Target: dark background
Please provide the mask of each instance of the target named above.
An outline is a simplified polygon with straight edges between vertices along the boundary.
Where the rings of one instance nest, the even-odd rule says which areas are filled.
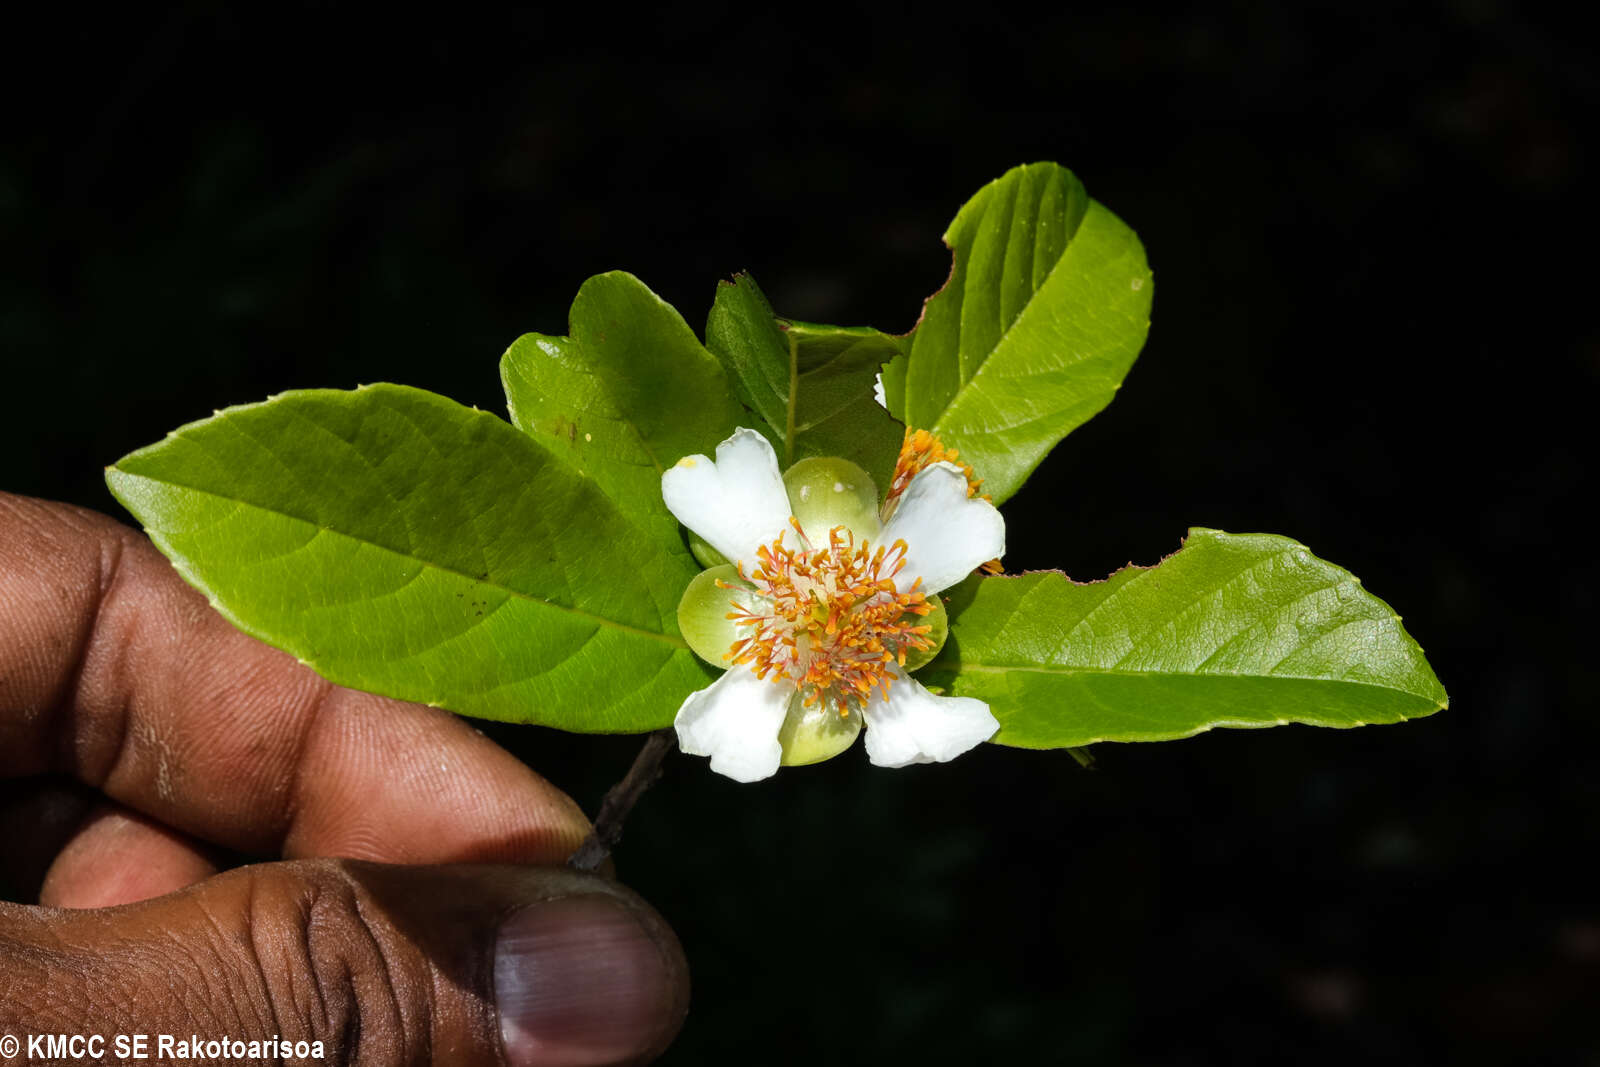
[[[1598,570],[1577,513],[1588,502],[1600,340],[1589,311],[1586,227],[1597,78],[1576,29],[1488,0],[1368,9],[1227,4],[1172,17],[1105,3],[1039,18],[943,23],[862,13],[839,25],[715,4],[644,17],[603,10],[593,25],[539,13],[362,17],[287,3],[242,16],[199,6],[8,27],[0,142],[0,485],[120,513],[101,482],[101,467],[183,422],[290,387],[401,380],[500,411],[496,358],[523,331],[563,332],[567,302],[585,276],[618,266],[635,272],[700,326],[718,278],[749,268],[784,315],[904,331],[949,269],[938,235],[965,197],[1015,163],[1051,158],[1069,166],[1143,238],[1158,280],[1151,340],[1114,406],[1068,439],[1008,508],[1012,568],[1058,566],[1083,579],[1170,553],[1190,524],[1289,534],[1353,571],[1404,615],[1452,695],[1452,709],[1424,721],[1352,731],[1221,731],[1175,744],[1098,746],[1099,770],[1083,772],[1064,754],[985,749],[949,765],[879,772],[860,753],[744,788],[682,760],[636,814],[619,858],[623,874],[676,924],[695,969],[695,1009],[668,1062],[1600,1063],[1600,901],[1586,865],[1600,814],[1592,619]],[[495,726],[491,732],[591,808],[629,761],[637,741]]]

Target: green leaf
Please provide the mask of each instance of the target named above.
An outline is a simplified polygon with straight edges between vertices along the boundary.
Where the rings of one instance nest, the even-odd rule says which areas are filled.
[[[839,456],[861,465],[878,481],[880,492],[888,486],[904,430],[874,398],[873,387],[881,366],[901,353],[903,340],[870,328],[845,328],[778,319],[751,276],[742,273],[731,282],[721,282],[706,327],[707,347],[723,362],[744,406],[761,421],[756,426],[773,444],[784,467],[810,456]]]
[[[744,407],[756,418],[748,425],[764,434],[773,445],[785,467],[787,442],[795,416],[790,403],[798,375],[798,366],[791,363],[788,341],[763,293],[749,274],[739,274],[731,281],[719,282],[705,330],[707,347],[723,365]]]
[[[680,315],[634,276],[621,271],[592,276],[580,288],[569,310],[569,337],[528,334],[518,339],[501,359],[501,375],[513,424],[538,439],[554,456],[595,483],[617,509],[676,550],[683,549],[678,526],[661,500],[660,473],[688,454],[709,454],[739,426],[740,409],[719,362],[702,346]]]
[[[943,239],[953,250],[953,270],[947,285],[928,300],[914,336],[903,384],[885,378],[890,410],[903,412],[906,425],[930,430],[971,465],[996,504],[1011,496],[1056,443],[1107,405],[1136,358],[1147,334],[1153,283],[1143,250],[1135,234],[1105,207],[1089,199],[1078,179],[1055,163],[1040,163],[1016,168],[980,190],[959,212]]]
[[[782,324],[800,369],[794,454],[797,460],[812,456],[837,456],[853,461],[871,473],[882,492],[888,487],[904,436],[904,427],[874,398],[874,387],[881,368],[901,353],[906,340],[866,327],[847,328],[787,320]]]
[[[1447,706],[1447,696],[1418,647],[1388,605],[1363,589],[1358,579],[1285,537],[1196,529],[1178,552],[1152,567],[1129,567],[1100,582],[1076,584],[1058,571],[970,580],[952,592],[949,642],[921,677],[953,694],[985,699],[1002,725],[996,743],[1031,748],[1079,746],[1101,741],[1144,741],[1182,738],[1216,727],[1261,727],[1295,722],[1334,728],[1426,717]]]
[[[904,339],[904,350],[883,366],[881,382],[884,390],[884,403],[891,416],[902,423],[906,424],[906,377],[909,360],[908,351],[915,333]]]
[[[163,441],[127,456],[107,472],[108,484],[190,583],[239,628],[298,657],[336,683],[488,718],[591,732],[640,732],[669,724],[684,696],[710,679],[676,631],[676,602],[696,569],[688,556],[645,534],[612,500],[541,445],[498,418],[415,388],[379,384],[352,391],[294,391],[180,428]]]

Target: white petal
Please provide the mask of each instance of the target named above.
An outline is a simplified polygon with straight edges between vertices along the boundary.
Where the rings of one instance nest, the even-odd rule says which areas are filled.
[[[885,545],[902,538],[908,544],[906,562],[895,582],[902,592],[919,576],[923,579],[922,591],[931,594],[955,584],[981,564],[1004,555],[1005,530],[1003,517],[989,501],[967,496],[967,480],[960,468],[941,461],[918,472],[904,491],[881,536]]]
[[[868,702],[863,709],[866,726],[865,745],[870,761],[877,766],[900,767],[915,763],[944,762],[964,753],[993,736],[1000,726],[984,701],[968,697],[943,697],[934,695],[913,679],[896,672],[897,678],[890,686],[887,700],[881,696]]]
[[[752,782],[772,776],[778,769],[782,753],[778,735],[796,688],[791,684],[760,679],[746,665],[738,665],[709,686],[690,695],[680,707],[675,722],[680,749],[687,754],[711,756],[710,769],[741,782]]]
[[[874,393],[874,398],[878,405],[887,410],[887,406],[886,389],[883,381],[883,377],[881,371],[875,376]]]
[[[662,474],[662,490],[665,503],[674,516],[732,562],[754,563],[757,546],[770,543],[787,529],[790,507],[775,454],[767,440],[753,430],[741,428],[718,446],[716,462],[703,455],[687,456]]]

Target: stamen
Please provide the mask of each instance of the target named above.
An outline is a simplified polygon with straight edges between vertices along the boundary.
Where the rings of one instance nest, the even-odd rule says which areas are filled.
[[[894,578],[904,566],[907,547],[903,541],[874,549],[841,526],[829,530],[826,548],[815,548],[797,522],[790,520],[800,545],[792,550],[783,543],[787,533],[757,550],[757,563],[748,575],[740,565],[739,577],[754,588],[753,609],[734,602],[728,617],[752,632],[734,643],[726,657],[734,664],[749,664],[758,677],[796,684],[806,708],[826,701],[844,717],[868,699],[876,688],[886,695],[895,674],[891,667],[904,664],[908,651],[931,649],[930,628],[919,620],[931,611],[919,578],[906,593],[896,592]]]
[[[913,430],[907,427],[901,449],[884,503],[883,516],[885,522],[893,510],[896,502],[918,472],[937,462],[949,462],[959,467],[967,478],[969,498],[977,495],[983,480],[977,478],[971,466],[958,460],[959,450],[948,449],[928,430]]]
[[[949,462],[959,467],[967,478],[967,497],[978,496],[982,480],[977,478],[971,466],[958,460],[959,450],[948,449],[931,433],[925,430],[913,430],[908,426],[881,513],[882,520],[886,522],[893,513],[901,496],[918,472],[937,462]],[[1003,565],[998,558],[983,563],[978,569],[987,576],[1003,574]],[[981,497],[988,501],[988,494]]]

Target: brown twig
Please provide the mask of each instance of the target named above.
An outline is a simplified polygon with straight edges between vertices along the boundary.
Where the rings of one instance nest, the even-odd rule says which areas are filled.
[[[638,800],[662,775],[664,758],[676,747],[676,731],[670,727],[650,734],[624,778],[606,793],[589,835],[568,860],[568,866],[579,871],[592,872],[602,864],[622,837],[623,824]]]

